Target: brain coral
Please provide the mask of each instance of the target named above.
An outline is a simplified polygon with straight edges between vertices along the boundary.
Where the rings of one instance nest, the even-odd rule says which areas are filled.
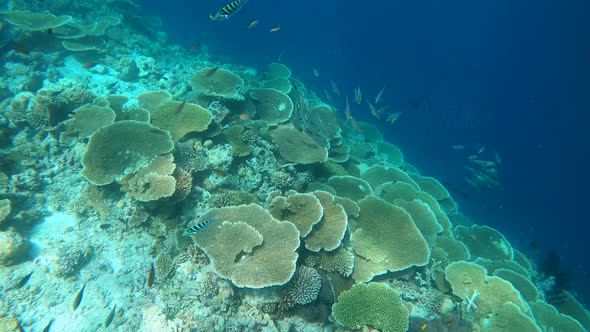
[[[239,90],[244,85],[244,81],[239,76],[228,70],[221,68],[211,68],[209,69],[205,69],[195,74],[191,79],[190,83],[193,89],[194,90],[208,96],[213,96],[231,99],[243,99],[243,96],[240,95]]]
[[[194,241],[208,256],[216,272],[221,276],[232,281],[237,287],[261,288],[277,285],[282,285],[288,282],[295,272],[298,255],[296,251],[300,243],[298,230],[291,222],[278,220],[261,207],[255,204],[244,205],[210,209],[201,219],[205,220],[214,217],[218,219],[201,231],[193,236]]]
[[[83,170],[82,175],[94,185],[106,185],[123,176],[135,172],[153,160],[156,156],[171,152],[174,146],[169,133],[147,123],[129,120],[130,121],[120,121],[96,131],[91,137],[87,148],[82,159]]]
[[[319,162],[325,162],[327,159],[328,153],[325,147],[318,145],[312,138],[292,127],[283,126],[273,130],[270,133],[273,142],[277,145],[279,152],[287,161],[299,164],[309,164]]]
[[[370,283],[368,284],[356,284],[350,290],[342,292],[338,297],[337,301],[332,307],[332,314],[335,320],[340,324],[350,329],[360,329],[364,326],[369,326],[374,327],[384,332],[403,332],[407,331],[409,323],[408,317],[409,313],[398,293],[390,287],[384,284],[378,283]]]
[[[374,196],[368,196],[359,202],[360,212],[357,229],[351,235],[352,246],[356,253],[373,263],[380,265],[382,269],[380,274],[390,271],[397,271],[406,269],[413,266],[423,266],[429,262],[430,252],[426,241],[406,211]]]

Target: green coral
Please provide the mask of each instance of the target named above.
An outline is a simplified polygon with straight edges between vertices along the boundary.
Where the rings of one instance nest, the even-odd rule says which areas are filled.
[[[150,110],[151,118],[151,123],[155,126],[161,129],[170,131],[174,143],[178,141],[187,134],[191,132],[201,132],[206,130],[212,120],[212,116],[210,112],[197,104],[187,103],[182,103],[174,101],[167,101],[157,106],[155,110]]]
[[[130,197],[145,202],[158,200],[158,199],[172,196],[176,190],[176,179],[172,175],[176,167],[173,162],[173,158],[171,154],[157,157],[148,165],[140,170],[131,177],[127,177],[121,181],[122,185],[121,190],[128,193]]]
[[[319,145],[309,136],[292,127],[288,127],[284,126],[273,130],[270,133],[272,140],[278,148],[280,155],[288,161],[299,164],[308,164],[320,162],[325,162],[327,159],[328,153],[325,147]]]
[[[228,70],[221,68],[209,68],[196,73],[191,79],[190,83],[193,89],[207,96],[220,97],[230,99],[243,99],[243,96],[240,95],[239,90],[244,86],[244,81],[239,76]]]
[[[223,135],[232,147],[232,154],[236,156],[241,157],[247,156],[252,153],[252,148],[244,142],[241,135],[244,130],[244,127],[240,125],[234,125],[222,131]]]
[[[11,209],[11,201],[8,199],[0,199],[0,224],[10,215]]]
[[[464,243],[469,248],[472,255],[478,257],[494,260],[513,260],[513,250],[511,245],[501,233],[491,227],[474,225],[470,227],[471,228],[460,225],[455,228],[454,232],[456,238]]]
[[[174,147],[170,134],[147,123],[129,120],[114,123],[97,131],[91,136],[90,141],[82,159],[83,168],[82,175],[94,185],[106,185],[127,174],[133,173],[149,163],[157,156],[170,152]]]
[[[502,268],[495,271],[493,275],[501,278],[505,280],[510,282],[521,294],[525,300],[529,302],[533,302],[539,299],[539,293],[534,284],[528,279],[522,275],[518,273],[511,270]]]
[[[389,182],[398,182],[396,181],[404,182],[409,184],[417,191],[421,190],[420,189],[419,185],[405,172],[398,168],[379,165],[376,165],[366,170],[362,173],[361,178],[369,183],[371,187],[376,189],[382,184]]]
[[[580,332],[586,331],[582,325],[575,319],[567,315],[562,314],[553,306],[541,300],[538,300],[534,302],[529,302],[529,305],[538,325],[543,328],[543,331],[557,331]]]
[[[360,329],[366,326],[374,327],[384,332],[403,332],[407,331],[409,324],[409,313],[398,293],[390,287],[384,284],[378,283],[371,283],[367,284],[356,284],[350,290],[342,292],[338,298],[336,303],[332,306],[332,315],[338,323],[350,329]]]
[[[377,155],[381,158],[380,159],[396,167],[400,167],[404,162],[403,154],[399,148],[392,144],[384,141],[378,141],[375,143]]]
[[[518,306],[512,303],[508,302],[503,304],[500,308],[496,309],[490,318],[484,320],[481,331],[488,332],[520,331],[533,332],[540,332],[542,331],[532,318],[522,312]]]
[[[116,115],[113,109],[108,106],[101,106],[93,104],[86,104],[74,110],[73,120],[74,118],[73,125],[78,132],[79,136],[83,137],[87,137],[91,135],[96,131],[103,127],[105,127],[114,123]]]
[[[354,201],[359,201],[369,195],[373,195],[373,191],[370,185],[365,181],[359,178],[351,176],[333,176],[328,179],[327,184],[335,190],[338,196],[348,198]]]
[[[43,31],[49,29],[56,28],[64,25],[71,21],[72,17],[67,15],[61,16],[56,16],[52,14],[37,13],[33,13],[27,10],[17,10],[13,11],[6,11],[0,12],[0,16],[3,16],[9,23],[18,27],[24,30],[35,31]]]
[[[318,199],[323,209],[323,215],[321,221],[314,226],[312,232],[304,239],[305,247],[309,250],[317,252],[321,250],[330,251],[339,247],[343,239],[348,226],[348,218],[345,210],[340,204],[336,203],[334,195],[324,191],[315,191],[314,194]]]
[[[466,312],[471,314],[475,319],[482,319],[502,308],[504,304],[510,302],[514,304],[524,313],[528,313],[529,309],[518,290],[513,287],[511,283],[499,277],[486,275],[486,269],[474,263],[462,261],[450,263],[445,269],[445,277],[452,287],[453,294],[466,301]],[[475,296],[476,292],[480,295]]]
[[[253,100],[256,107],[256,118],[264,121],[270,125],[276,125],[286,121],[290,118],[294,108],[293,102],[289,96],[282,92],[271,88],[257,88],[249,90],[249,95]]]
[[[325,251],[320,251],[322,252],[312,254],[306,258],[305,263],[313,267],[316,266],[327,272],[335,272],[345,277],[350,277],[354,269],[354,265],[355,259],[354,255],[350,249],[340,247],[338,250],[329,252]]]
[[[314,225],[321,221],[323,213],[323,208],[318,198],[312,194],[294,193],[286,197],[282,196],[278,196],[272,199],[270,206],[270,212],[276,219],[290,221],[297,227],[300,232],[302,237],[306,237],[311,231]]]
[[[430,250],[426,241],[406,211],[374,196],[368,196],[359,202],[360,212],[358,220],[358,227],[352,232],[351,239],[355,253],[369,261],[373,275],[383,274],[388,271],[399,271],[415,266],[422,266],[428,264],[430,257]],[[355,280],[360,281],[367,276],[354,276]]]

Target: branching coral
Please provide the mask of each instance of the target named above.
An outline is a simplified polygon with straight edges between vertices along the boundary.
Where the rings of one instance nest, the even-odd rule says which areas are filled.
[[[322,285],[321,276],[314,268],[303,265],[298,268],[297,272],[287,286],[286,295],[290,300],[297,304],[302,305],[308,304],[316,300],[319,294],[320,289]]]

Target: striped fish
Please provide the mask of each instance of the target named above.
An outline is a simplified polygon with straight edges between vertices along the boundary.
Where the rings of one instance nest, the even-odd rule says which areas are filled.
[[[223,21],[228,19],[242,8],[243,6],[248,0],[236,0],[229,3],[223,7],[214,15],[210,14],[210,18],[215,21]]]
[[[219,219],[219,216],[215,216],[202,222],[184,231],[183,235],[193,235],[197,233],[202,230],[211,223],[216,220]]]

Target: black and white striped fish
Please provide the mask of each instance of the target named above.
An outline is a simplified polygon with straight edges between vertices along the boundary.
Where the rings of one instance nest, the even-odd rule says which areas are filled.
[[[215,21],[223,21],[228,19],[242,8],[243,6],[248,0],[236,0],[229,3],[223,7],[214,15],[210,14],[210,18]]]
[[[184,231],[183,235],[193,235],[204,229],[206,227],[211,223],[219,219],[219,216],[215,216],[202,222]]]

